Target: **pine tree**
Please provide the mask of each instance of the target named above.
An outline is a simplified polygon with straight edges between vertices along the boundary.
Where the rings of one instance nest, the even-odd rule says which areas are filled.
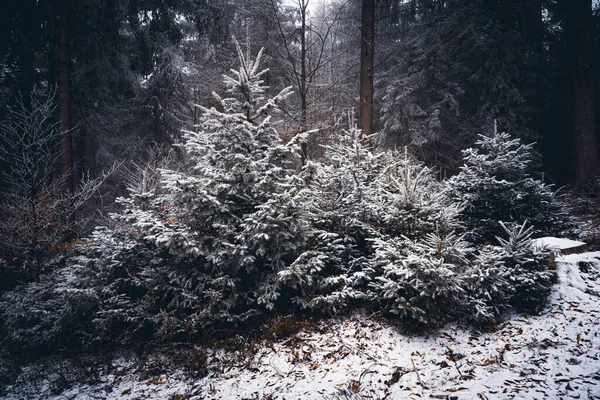
[[[287,269],[280,273],[280,279],[298,292],[293,300],[302,307],[317,311],[336,312],[363,294],[357,289],[364,282],[367,259],[373,251],[370,238],[377,236],[376,226],[379,216],[381,192],[383,188],[381,184],[385,166],[384,154],[374,154],[364,146],[361,131],[354,126],[353,116],[349,114],[349,129],[341,132],[330,145],[323,146],[328,153],[328,160],[324,162],[309,161],[300,175],[304,188],[299,195],[303,210],[303,215],[309,227],[307,234],[309,250]]]
[[[442,237],[437,232],[427,234],[421,241],[414,241],[404,237],[376,241],[376,252],[373,262],[374,266],[381,271],[370,285],[373,291],[371,300],[382,306],[384,310],[398,315],[408,322],[417,326],[440,324],[460,316],[465,304],[464,276],[462,273],[473,250],[463,237],[452,233]]]
[[[550,249],[534,245],[531,239],[533,232],[533,227],[527,227],[527,222],[520,225],[515,225],[512,229],[500,222],[505,238],[496,237],[500,246],[486,246],[482,248],[474,261],[465,273],[469,307],[467,318],[474,322],[486,324],[497,322],[504,311],[514,308],[518,310],[535,310],[544,304],[550,291],[555,278],[554,273],[550,268],[552,261],[552,255]]]
[[[382,217],[378,224],[384,233],[396,237],[405,236],[411,239],[422,239],[428,234],[438,232],[445,235],[460,227],[461,223],[457,218],[461,209],[460,204],[449,199],[443,189],[443,185],[436,180],[432,170],[410,156],[405,148],[404,154],[394,151],[387,152],[386,158],[388,167],[385,174],[385,194],[382,203],[381,213]]]
[[[311,231],[307,234],[309,251],[287,270],[281,272],[281,277],[291,284],[300,292],[296,299],[302,306],[311,309],[336,311],[360,299],[369,299],[370,303],[377,302],[382,290],[373,293],[374,281],[387,273],[378,259],[379,250],[387,246],[394,247],[395,241],[413,241],[417,247],[433,233],[448,234],[459,225],[456,216],[460,207],[449,202],[429,169],[407,155],[395,151],[375,152],[364,146],[361,132],[352,125],[352,116],[349,115],[350,127],[338,135],[335,142],[325,147],[328,153],[328,160],[324,162],[310,162],[304,169],[301,175],[307,186],[300,196]]]
[[[522,223],[526,220],[532,224],[535,232],[547,234],[566,228],[568,219],[562,206],[549,186],[531,176],[530,167],[532,160],[533,144],[522,144],[520,139],[514,139],[506,133],[495,132],[490,136],[481,135],[481,139],[476,142],[476,148],[471,148],[463,151],[464,163],[459,174],[452,177],[448,182],[448,195],[456,202],[464,202],[465,206],[461,216],[467,221],[467,231],[470,238],[478,243],[493,242],[495,237],[504,234],[500,222],[509,223]]]
[[[296,142],[285,143],[278,135],[270,116],[278,110],[278,104],[290,94],[289,87],[272,98],[266,97],[261,77],[267,72],[259,69],[261,54],[253,61],[247,59],[236,41],[240,67],[224,78],[224,95],[214,94],[218,106],[211,108],[199,107],[204,114],[196,131],[185,131],[180,146],[188,162],[180,168],[153,168],[138,171],[142,175],[130,181],[130,198],[119,199],[124,208],[122,212],[112,215],[112,227],[98,229],[90,245],[92,250],[104,254],[98,263],[96,276],[90,278],[91,285],[108,285],[101,294],[102,303],[97,326],[116,327],[119,323],[140,339],[149,333],[165,338],[194,334],[199,327],[213,324],[241,322],[274,308],[283,288],[277,273],[292,264],[304,249],[303,225],[295,200],[298,192],[293,169],[297,164],[298,147]],[[116,332],[110,328],[100,335],[106,339]],[[103,248],[111,249],[107,255]]]
[[[467,319],[478,324],[485,324],[494,323],[498,321],[502,313],[510,308],[510,300],[516,291],[510,280],[510,271],[505,265],[503,255],[499,248],[495,246],[488,245],[479,249],[477,256],[465,272],[465,280],[468,299]]]
[[[497,238],[500,243],[500,253],[504,262],[504,267],[509,270],[509,280],[514,289],[514,293],[510,300],[511,305],[519,309],[534,309],[540,306],[545,302],[555,278],[553,271],[549,269],[552,258],[552,253],[548,248],[540,247],[533,244],[531,238],[534,231],[532,227],[526,228],[527,221],[519,226],[515,226],[511,229],[504,224],[500,224],[508,239]]]
[[[240,70],[232,70],[233,76],[225,76],[225,96],[214,94],[220,109],[200,107],[204,114],[198,131],[185,131],[182,147],[190,160],[189,169],[184,171],[162,170],[163,186],[168,193],[161,200],[173,206],[167,217],[176,220],[170,229],[154,235],[155,242],[175,254],[191,254],[202,258],[204,270],[212,273],[214,289],[207,291],[209,303],[215,306],[206,308],[205,315],[219,319],[243,319],[256,312],[257,303],[272,309],[279,292],[275,274],[295,260],[303,243],[300,220],[293,200],[296,190],[292,182],[296,142],[284,143],[273,126],[270,115],[278,109],[277,105],[291,94],[289,87],[272,98],[267,98],[261,77],[268,71],[259,69],[262,50],[254,61],[246,60],[244,53],[236,41]],[[230,310],[239,306],[236,316],[230,314]]]

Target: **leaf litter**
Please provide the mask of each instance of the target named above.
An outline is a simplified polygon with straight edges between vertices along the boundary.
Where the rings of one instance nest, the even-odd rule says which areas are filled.
[[[253,353],[234,353],[221,349],[206,349],[208,374],[201,378],[194,378],[180,369],[149,377],[143,373],[143,367],[132,361],[121,360],[101,373],[97,383],[76,385],[57,394],[44,385],[33,387],[24,382],[9,387],[5,399],[280,399],[483,399],[502,398],[525,399],[600,399],[600,288],[597,281],[600,276],[600,251],[561,256],[557,258],[558,283],[554,287],[547,306],[539,315],[510,314],[503,323],[489,329],[481,330],[459,324],[450,324],[427,335],[408,335],[372,316],[357,314],[347,318],[335,318],[301,330],[290,339],[259,344]]]

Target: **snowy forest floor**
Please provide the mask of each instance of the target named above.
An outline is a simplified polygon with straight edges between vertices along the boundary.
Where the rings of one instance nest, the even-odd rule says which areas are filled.
[[[192,348],[188,345],[141,358],[133,355],[108,356],[101,361],[94,359],[45,359],[24,368],[0,398],[9,399],[268,399],[416,399],[421,398],[444,399],[600,399],[600,250],[600,234],[600,206],[596,200],[568,198],[573,214],[577,215],[580,239],[588,243],[587,253],[557,256],[558,283],[554,287],[547,306],[537,315],[512,314],[505,317],[505,321],[492,329],[482,330],[459,324],[450,324],[436,331],[412,335],[403,333],[389,322],[376,316],[360,314],[309,323],[279,321],[279,331],[292,330],[284,338],[258,341],[245,339],[240,336],[228,339],[226,346]],[[0,366],[0,376],[8,371]]]
[[[207,349],[198,350],[197,366],[206,376],[196,378],[167,359],[176,355],[160,353],[142,363],[126,358],[120,358],[96,371],[94,383],[80,383],[56,392],[61,373],[56,370],[43,379],[31,380],[33,369],[24,369],[18,382],[9,388],[6,399],[42,398],[61,399],[309,399],[402,399],[417,398],[462,399],[522,398],[526,399],[557,398],[600,399],[600,251],[557,257],[558,283],[554,288],[547,307],[538,315],[513,314],[494,329],[482,331],[454,323],[427,335],[407,335],[377,318],[360,314],[321,322],[300,330],[286,339],[254,343],[240,341],[239,350]]]

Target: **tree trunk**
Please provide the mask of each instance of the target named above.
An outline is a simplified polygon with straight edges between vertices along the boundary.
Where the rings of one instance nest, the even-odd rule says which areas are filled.
[[[73,146],[71,112],[71,94],[70,81],[71,75],[70,34],[71,0],[61,0],[59,4],[59,33],[58,54],[59,58],[58,75],[58,110],[60,122],[59,126],[60,130],[60,143],[59,174],[64,180],[64,189],[67,196],[73,196],[75,187],[73,169]],[[67,211],[67,223],[66,235],[64,240],[69,241],[75,237],[75,211],[72,204],[70,204],[70,210]]]
[[[301,123],[303,132],[307,131],[307,127],[308,123],[307,118],[308,108],[307,95],[308,90],[307,81],[307,53],[306,36],[307,32],[306,17],[308,2],[303,0],[299,3],[301,18],[301,34],[300,38],[301,44],[301,55],[300,59],[301,65],[300,87],[301,107]],[[308,144],[304,140],[301,145],[301,165],[304,166],[308,155]]]
[[[360,126],[363,136],[369,137],[372,133],[373,125],[373,77],[374,55],[374,24],[375,0],[362,0],[361,57],[360,88]],[[368,140],[368,145],[370,145],[370,140]]]
[[[74,191],[73,162],[73,146],[72,133],[71,110],[71,95],[70,80],[71,76],[70,43],[70,0],[61,0],[59,12],[59,61],[58,84],[58,109],[60,121],[60,128],[61,140],[60,151],[59,172],[65,179],[65,189],[72,195]]]
[[[573,112],[572,131],[574,147],[574,165],[575,169],[574,186],[575,191],[580,192],[585,191],[588,183],[596,176],[600,175],[600,159],[597,140],[595,106],[595,90],[592,65],[592,0],[567,1],[569,39],[570,53],[572,58],[573,106]]]
[[[528,24],[525,30],[525,38],[527,42],[532,44],[532,60],[531,65],[534,76],[532,80],[532,87],[527,88],[528,93],[532,93],[531,97],[534,109],[532,113],[532,118],[531,127],[541,136],[543,133],[544,112],[546,108],[545,101],[546,92],[543,88],[547,87],[546,83],[547,75],[546,57],[544,51],[544,29],[542,0],[530,0],[525,7],[525,15],[524,22]]]

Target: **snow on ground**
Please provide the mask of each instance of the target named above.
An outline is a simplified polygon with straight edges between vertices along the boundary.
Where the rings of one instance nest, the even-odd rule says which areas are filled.
[[[100,383],[75,387],[52,397],[41,386],[35,395],[26,395],[27,385],[18,386],[7,399],[196,399],[415,399],[422,398],[445,399],[600,399],[600,252],[562,256],[557,259],[559,281],[552,293],[549,306],[539,315],[533,316],[514,314],[493,330],[482,332],[466,326],[454,324],[426,336],[401,335],[396,329],[365,315],[329,321],[279,342],[266,342],[255,350],[237,354],[226,353],[222,350],[208,352],[209,375],[200,379],[186,378],[181,371],[141,379],[136,366],[123,362],[101,376]]]
[[[533,241],[534,245],[541,246],[539,247],[546,246],[558,250],[565,250],[585,246],[587,243],[579,241],[564,238],[548,237],[542,237]]]

